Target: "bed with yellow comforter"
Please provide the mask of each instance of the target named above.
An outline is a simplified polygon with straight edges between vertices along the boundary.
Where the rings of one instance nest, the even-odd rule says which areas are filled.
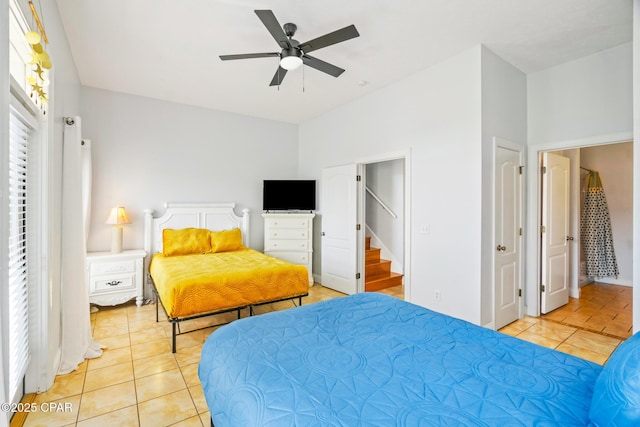
[[[216,231],[192,228],[177,230],[165,229],[163,233],[163,252],[154,254],[148,267],[156,295],[164,309],[173,327],[172,350],[176,350],[176,327],[178,322],[237,310],[239,318],[241,309],[249,307],[251,316],[255,305],[297,298],[301,305],[301,298],[308,294],[309,281],[306,267],[289,263],[243,246],[239,229]]]
[[[295,265],[264,254],[249,248],[243,248],[235,251],[192,255],[170,256],[156,254],[151,261],[150,272],[163,305],[170,318],[181,318],[203,313],[231,309],[300,296],[307,294],[309,285],[306,267],[299,265]]]

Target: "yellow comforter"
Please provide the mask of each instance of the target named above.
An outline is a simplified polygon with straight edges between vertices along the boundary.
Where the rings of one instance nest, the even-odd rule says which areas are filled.
[[[306,267],[285,262],[248,248],[235,251],[191,255],[172,256],[168,257],[161,254],[154,255],[150,265],[150,273],[163,305],[170,318],[179,318],[254,304],[307,294],[309,285]]]

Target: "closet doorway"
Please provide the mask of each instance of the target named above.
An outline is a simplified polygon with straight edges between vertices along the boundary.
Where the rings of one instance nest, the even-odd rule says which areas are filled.
[[[568,251],[568,266],[565,277],[559,280],[566,280],[569,292],[568,302],[581,297],[581,288],[591,283],[597,283],[601,286],[614,285],[629,287],[632,293],[633,279],[632,254],[633,246],[632,222],[633,186],[633,142],[627,141],[616,143],[595,145],[540,152],[540,160],[547,153],[569,159],[570,165],[569,191],[568,196],[569,222],[566,237],[566,244]],[[604,270],[594,270],[593,263],[589,264],[584,248],[584,241],[581,237],[585,231],[582,227],[585,202],[585,196],[588,191],[588,179],[592,172],[598,172],[605,194],[618,274],[607,272],[604,277],[594,276],[588,272]],[[540,314],[552,314],[556,307],[545,310],[545,278],[546,260],[542,253],[544,242],[544,233],[548,231],[543,217],[540,226],[540,237],[538,263],[538,275],[540,279],[539,300]],[[538,195],[539,212],[542,212],[544,186],[540,183]],[[574,319],[588,319],[588,313],[578,312],[584,308],[576,308]],[[541,163],[538,182],[542,183],[544,170]],[[599,231],[607,227],[598,227]]]

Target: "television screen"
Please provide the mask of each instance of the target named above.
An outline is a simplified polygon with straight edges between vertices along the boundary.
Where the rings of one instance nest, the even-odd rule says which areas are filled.
[[[263,185],[263,210],[268,211],[289,210],[310,211],[315,210],[316,188],[316,180],[264,180]]]

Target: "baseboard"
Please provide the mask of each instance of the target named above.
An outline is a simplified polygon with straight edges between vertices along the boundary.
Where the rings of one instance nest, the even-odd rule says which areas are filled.
[[[611,277],[604,277],[600,278],[598,277],[594,277],[593,279],[592,277],[592,282],[602,283],[607,284],[625,286],[629,287],[633,287],[633,285],[632,281],[625,280],[623,279],[618,279]]]

